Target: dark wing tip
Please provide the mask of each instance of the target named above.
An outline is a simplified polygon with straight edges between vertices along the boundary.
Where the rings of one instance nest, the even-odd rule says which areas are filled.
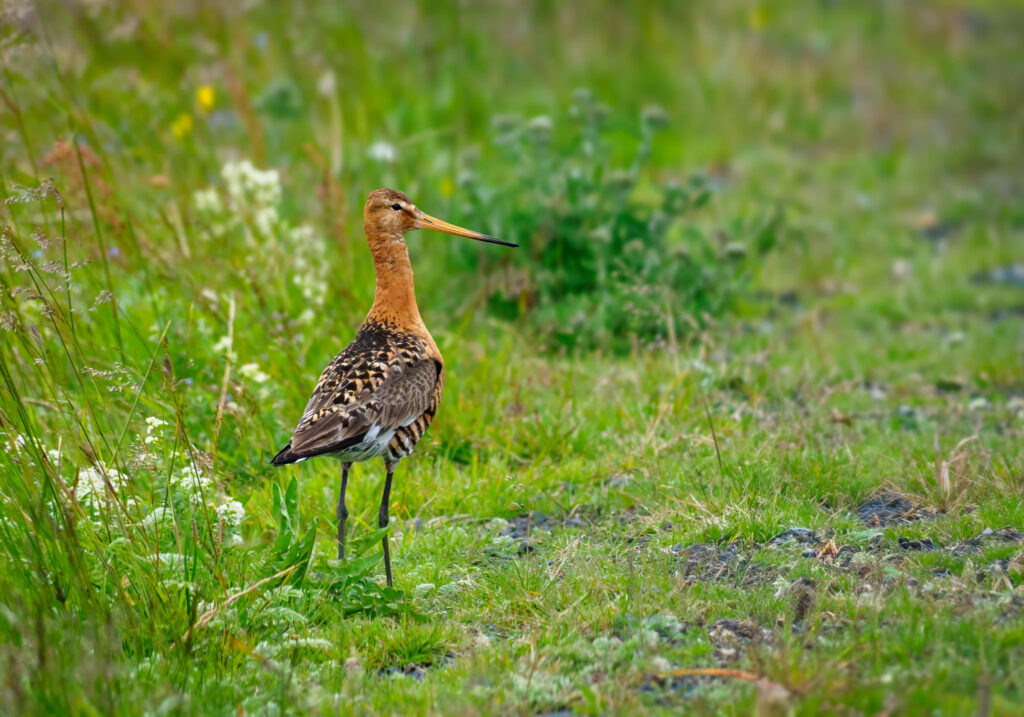
[[[338,443],[312,447],[308,449],[302,448],[298,451],[293,450],[291,442],[287,445],[272,459],[271,463],[276,466],[286,465],[296,463],[316,456],[338,452],[362,442],[366,434],[365,431],[357,435],[347,438]]]
[[[291,443],[289,443],[272,459],[271,463],[276,466],[287,465],[295,462],[300,459],[300,456],[294,453],[291,449]]]

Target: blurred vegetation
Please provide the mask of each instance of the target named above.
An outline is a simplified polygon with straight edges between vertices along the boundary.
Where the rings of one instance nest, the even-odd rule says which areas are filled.
[[[708,236],[687,223],[687,214],[704,206],[711,197],[713,180],[698,174],[659,186],[641,176],[651,157],[655,134],[669,121],[662,108],[646,107],[638,121],[635,157],[626,168],[612,167],[606,126],[610,109],[594,99],[588,90],[577,89],[568,113],[574,132],[555,145],[552,118],[542,115],[525,122],[519,117],[497,116],[492,123],[505,167],[513,169],[493,177],[486,170],[464,172],[458,180],[468,198],[469,214],[484,216],[501,227],[502,235],[517,241],[524,249],[497,263],[499,268],[488,270],[488,252],[464,250],[466,274],[484,274],[491,312],[497,316],[530,318],[542,341],[567,347],[602,348],[615,352],[674,343],[678,334],[703,324],[705,317],[723,315],[737,297],[749,293],[753,267],[775,243],[779,221],[776,214],[736,236]]]
[[[0,32],[0,225],[0,654],[0,713],[535,712],[752,711],[760,696],[743,683],[658,677],[675,666],[725,664],[712,626],[721,618],[750,621],[767,631],[730,661],[783,687],[796,713],[1017,710],[1024,699],[1021,544],[983,532],[1020,524],[1024,491],[1021,265],[1024,14],[1015,2],[564,2],[238,3],[5,1]],[[382,588],[373,515],[383,476],[378,466],[359,467],[349,488],[353,558],[330,561],[338,468],[327,459],[276,472],[267,464],[293,425],[321,368],[351,337],[374,295],[359,209],[376,186],[399,187],[431,214],[524,244],[514,253],[425,232],[409,236],[421,306],[451,370],[438,422],[398,475],[392,508],[396,590]],[[882,489],[934,510],[937,519],[875,530],[857,518],[857,506]],[[742,573],[687,575],[692,551],[742,555]],[[802,524],[828,537],[807,556],[775,550],[772,537]],[[791,585],[806,578],[816,585],[816,600],[796,610]],[[906,540],[933,540],[942,550],[905,550]],[[828,544],[854,550],[859,562],[841,563]]]

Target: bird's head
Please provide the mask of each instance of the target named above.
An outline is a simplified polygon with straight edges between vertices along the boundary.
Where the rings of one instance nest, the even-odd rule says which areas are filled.
[[[368,236],[381,235],[400,236],[406,232],[417,229],[431,229],[484,242],[517,248],[515,243],[507,242],[485,234],[454,225],[426,214],[410,201],[406,195],[399,191],[385,188],[375,190],[369,194],[364,209],[364,221]]]

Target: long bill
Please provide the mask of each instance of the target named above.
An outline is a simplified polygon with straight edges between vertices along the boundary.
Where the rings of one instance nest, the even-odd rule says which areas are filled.
[[[454,235],[466,237],[480,241],[490,243],[511,247],[518,247],[518,244],[506,241],[478,232],[457,226],[426,214],[422,213],[415,219],[415,224],[418,228],[431,229],[447,233]]]

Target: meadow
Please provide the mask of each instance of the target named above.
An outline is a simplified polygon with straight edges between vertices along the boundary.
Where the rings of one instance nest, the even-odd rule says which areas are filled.
[[[0,9],[0,283],[0,714],[1020,714],[1024,707],[1024,327],[1024,9],[1016,2],[560,2],[242,3],[5,1]],[[385,472],[379,462],[356,466],[348,486],[350,556],[333,559],[339,465],[326,458],[277,469],[269,461],[286,442],[324,365],[349,342],[373,300],[374,278],[360,218],[365,195],[383,185],[403,190],[427,213],[522,244],[515,252],[425,231],[408,235],[422,314],[446,358],[448,381],[436,422],[394,479],[389,530],[396,586],[385,587],[376,517]]]

